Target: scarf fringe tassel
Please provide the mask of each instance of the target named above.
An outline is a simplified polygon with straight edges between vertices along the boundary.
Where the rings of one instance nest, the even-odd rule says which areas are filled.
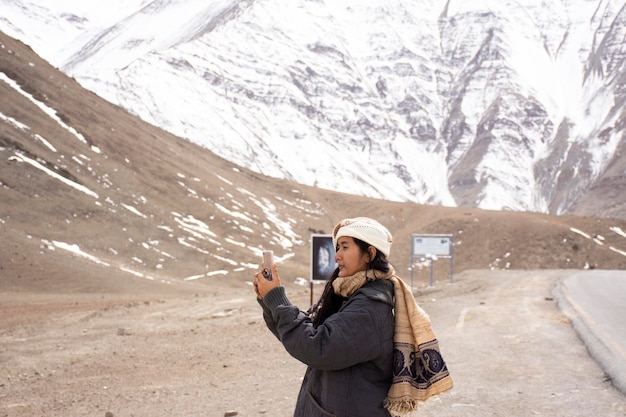
[[[384,407],[388,410],[392,417],[408,417],[417,412],[418,410],[418,401],[412,399],[406,398],[402,398],[404,399],[387,400]]]

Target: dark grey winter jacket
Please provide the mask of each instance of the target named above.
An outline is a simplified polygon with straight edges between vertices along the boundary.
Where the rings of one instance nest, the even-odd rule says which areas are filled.
[[[308,366],[295,409],[294,417],[390,417],[382,405],[392,381],[394,323],[393,310],[393,284],[387,280],[378,280],[366,284],[345,301],[340,311],[327,318],[323,324],[314,329],[309,317],[289,302],[283,287],[276,288],[269,292],[260,303],[263,307],[263,313],[267,326],[277,337],[291,355]]]

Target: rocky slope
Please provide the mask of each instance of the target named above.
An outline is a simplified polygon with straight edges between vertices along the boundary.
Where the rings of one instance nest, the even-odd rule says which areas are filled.
[[[626,7],[618,0],[467,1],[318,2],[296,1],[131,1],[79,7],[31,0],[4,0],[0,29],[21,39],[83,85],[154,124],[205,147],[232,162],[264,174],[337,191],[399,201],[562,214],[626,217],[625,114]]]
[[[24,45],[0,33],[0,157],[0,230],[4,243],[0,256],[0,274],[3,291],[26,289],[47,291],[52,281],[59,292],[88,291],[95,285],[112,292],[125,292],[129,282],[142,281],[146,287],[185,282],[213,283],[217,281],[248,282],[259,261],[261,248],[273,249],[291,282],[309,279],[310,234],[330,232],[339,218],[368,215],[387,225],[394,235],[393,263],[408,276],[410,235],[414,233],[444,233],[453,235],[455,272],[473,268],[514,269],[556,268],[626,269],[626,220],[490,211],[471,208],[450,208],[386,201],[339,193],[264,176],[224,160],[207,150],[146,123],[88,91],[44,61]],[[435,268],[447,279],[449,262]],[[427,274],[427,266],[416,269]]]

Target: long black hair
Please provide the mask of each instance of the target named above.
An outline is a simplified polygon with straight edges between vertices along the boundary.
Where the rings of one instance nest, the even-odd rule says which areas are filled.
[[[333,287],[333,282],[338,277],[339,271],[337,267],[327,281],[319,301],[308,310],[311,314],[313,326],[316,328],[323,323],[326,319],[339,310],[346,299],[345,297],[335,294]],[[387,273],[390,269],[389,263],[385,254],[377,249],[375,257],[367,265],[368,270],[372,269]],[[367,251],[371,245],[357,238],[353,238],[362,253]]]

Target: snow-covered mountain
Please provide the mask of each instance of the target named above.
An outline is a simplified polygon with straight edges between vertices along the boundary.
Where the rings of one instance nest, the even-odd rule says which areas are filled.
[[[626,217],[626,161],[620,156],[626,149],[626,2],[611,0],[450,0],[334,1],[274,0],[115,0],[104,2],[69,0],[1,0],[0,30],[29,44],[36,52],[101,96],[130,110],[145,120],[202,145],[233,162],[265,174],[330,189],[392,200],[487,208]]]

